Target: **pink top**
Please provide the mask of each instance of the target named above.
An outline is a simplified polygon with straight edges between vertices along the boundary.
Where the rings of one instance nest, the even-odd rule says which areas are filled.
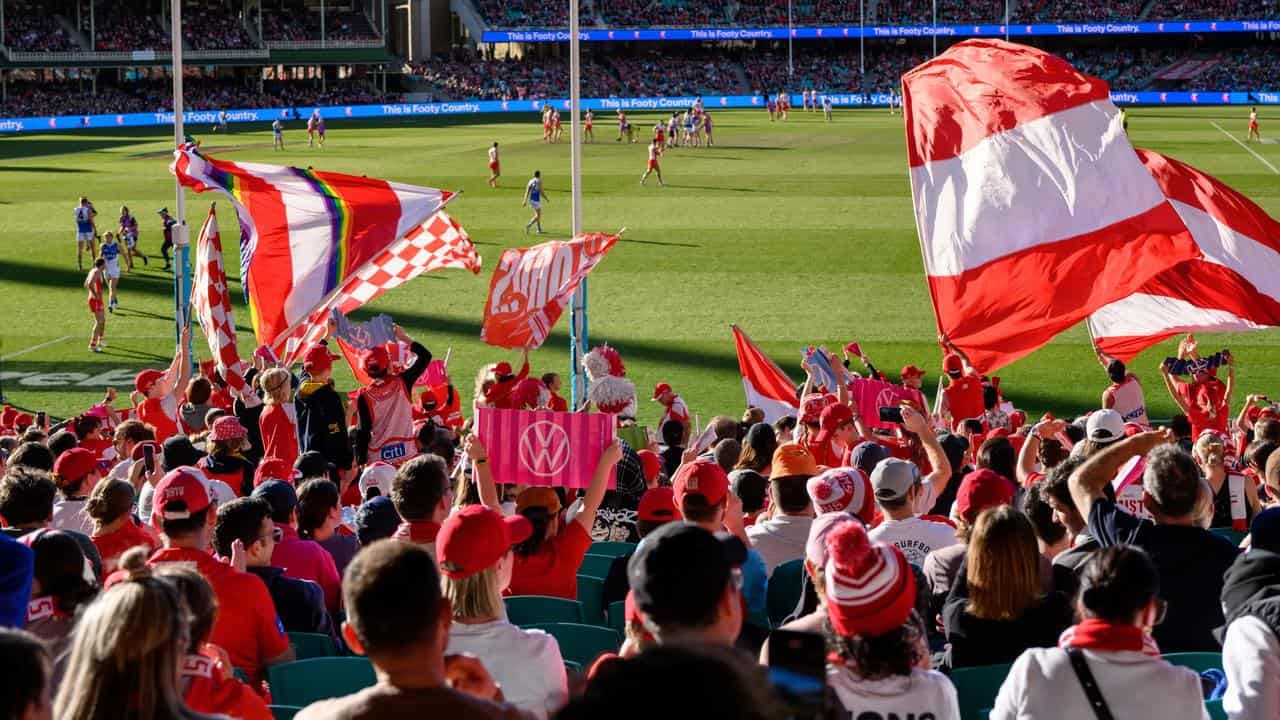
[[[314,541],[301,539],[293,526],[275,523],[283,533],[282,538],[275,546],[271,560],[272,565],[283,568],[287,577],[316,582],[323,591],[327,608],[332,612],[337,612],[340,607],[340,579],[333,557],[320,545]]]

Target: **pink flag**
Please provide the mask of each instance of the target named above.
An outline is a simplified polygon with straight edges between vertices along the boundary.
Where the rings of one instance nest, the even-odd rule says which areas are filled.
[[[918,391],[876,379],[856,378],[849,384],[850,396],[855,402],[862,422],[870,428],[879,428],[891,431],[897,426],[893,423],[880,421],[878,409],[882,407],[899,407],[902,402],[909,401],[923,414],[928,412],[924,405],[922,394]]]
[[[602,453],[615,439],[615,418],[611,414],[513,410],[509,409],[479,408],[477,412],[477,435],[488,450],[489,463],[496,482],[532,486],[546,486],[576,488],[588,487]],[[615,488],[616,478],[612,469],[608,487]]]
[[[206,337],[217,369],[230,387],[238,392],[244,389],[245,383],[243,378],[249,366],[238,355],[235,326],[232,314],[223,261],[220,237],[215,210],[212,206],[198,238],[191,299],[193,312]]]

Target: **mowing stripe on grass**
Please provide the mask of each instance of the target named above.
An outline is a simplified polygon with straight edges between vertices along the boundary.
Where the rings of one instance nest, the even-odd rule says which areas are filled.
[[[1238,145],[1256,158],[1274,173],[1280,175],[1280,169],[1278,169],[1270,162],[1244,143],[1223,128],[1216,122],[1211,122],[1212,125]]]
[[[65,341],[77,337],[73,335],[66,335],[61,337],[20,350],[1,356],[0,360],[9,360]]]

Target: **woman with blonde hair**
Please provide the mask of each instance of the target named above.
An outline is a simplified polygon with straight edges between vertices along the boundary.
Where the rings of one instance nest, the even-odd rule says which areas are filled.
[[[1226,447],[1221,436],[1211,432],[1203,432],[1192,447],[1192,454],[1212,494],[1212,519],[1209,527],[1230,527],[1240,531],[1246,531],[1253,518],[1261,509],[1255,482],[1251,481],[1244,475],[1228,469],[1226,458]]]
[[[963,568],[942,610],[942,617],[947,641],[951,644],[950,667],[1011,663],[1028,647],[1052,647],[1063,630],[1071,624],[1072,612],[1068,597],[1057,591],[1046,594],[1042,590],[1039,549],[1033,525],[1025,515],[1006,504],[981,511],[973,525]]]
[[[258,379],[265,407],[259,419],[259,427],[264,449],[263,458],[280,458],[290,467],[294,467],[300,453],[296,413],[292,400],[291,376],[286,369],[277,367],[263,372]]]
[[[124,575],[85,609],[73,633],[69,665],[55,701],[55,717],[64,720],[209,720],[221,717],[201,714],[186,707],[179,686],[179,673],[190,635],[188,608],[174,584],[153,575],[146,563],[145,551],[136,548],[124,553],[119,564]]]

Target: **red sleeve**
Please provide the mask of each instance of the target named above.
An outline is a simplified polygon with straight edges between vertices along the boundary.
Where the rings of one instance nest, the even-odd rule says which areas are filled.
[[[560,555],[558,562],[569,564],[576,570],[581,564],[593,541],[589,533],[580,523],[572,522],[566,524],[560,535],[560,545],[559,549]]]
[[[527,378],[530,371],[529,363],[525,361],[522,366],[517,376],[516,380],[518,381]]]
[[[273,601],[264,583],[254,576],[254,582],[246,584],[246,606],[252,608],[254,615],[254,626],[259,654],[259,664],[264,660],[276,657],[286,652],[289,648],[289,643],[277,614]]]
[[[332,555],[317,544],[319,563],[318,574],[319,582],[324,594],[326,606],[330,612],[336,614],[341,606],[341,579],[337,571],[335,562]]]
[[[261,414],[259,423],[264,449],[264,457],[275,457],[290,460],[296,456],[298,442],[295,428],[284,410],[276,406],[270,406]]]

